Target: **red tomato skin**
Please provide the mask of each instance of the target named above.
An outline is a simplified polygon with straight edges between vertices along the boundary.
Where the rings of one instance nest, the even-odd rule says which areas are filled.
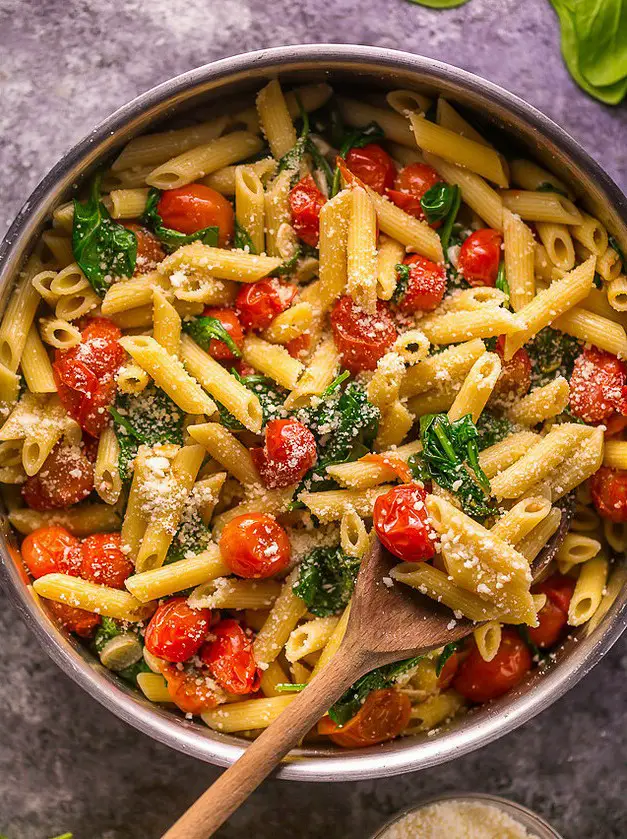
[[[627,365],[612,354],[589,346],[575,361],[570,381],[570,408],[574,414],[589,423],[599,423],[616,413],[627,414]]]
[[[182,712],[186,714],[199,715],[204,711],[214,708],[220,703],[214,687],[203,671],[197,668],[189,667],[180,670],[173,664],[164,662],[160,666],[160,670],[166,681],[169,694],[172,700]]]
[[[288,342],[285,346],[289,353],[293,358],[300,359],[304,357],[310,349],[312,340],[310,332],[305,332]]]
[[[49,573],[61,573],[79,577],[82,558],[80,540],[63,527],[56,525],[51,525],[38,528],[24,538],[21,547],[21,554],[24,562],[33,578],[37,579]]]
[[[546,649],[555,645],[560,639],[567,624],[567,615],[557,606],[549,599],[543,607],[537,614],[539,625],[528,629],[529,639],[541,649]]]
[[[558,607],[564,614],[568,614],[570,603],[575,587],[575,580],[568,576],[556,572],[540,583],[536,584],[532,589],[532,593],[542,593],[546,594],[548,600]]]
[[[209,609],[190,609],[184,597],[177,597],[169,600],[159,606],[149,622],[145,635],[145,645],[149,652],[165,661],[177,663],[186,661],[197,653],[205,641],[211,622],[211,613]]]
[[[353,374],[365,370],[375,370],[378,361],[395,341],[397,336],[397,331],[390,315],[388,307],[381,300],[377,304],[377,312],[373,315],[367,314],[357,307],[350,296],[344,296],[339,299],[332,310],[330,318],[336,346],[341,356],[343,366]]]
[[[121,537],[119,533],[104,533],[91,535],[82,541],[82,553],[81,576],[85,579],[95,583],[117,589],[124,590],[125,580],[134,573],[134,565],[129,556],[122,551]]]
[[[224,527],[219,544],[222,558],[232,573],[244,578],[255,579],[268,578],[286,569],[289,564],[291,553],[290,542],[286,532],[271,516],[261,513],[242,514],[233,519]]]
[[[135,274],[143,274],[154,270],[155,266],[163,260],[166,255],[157,237],[143,226],[134,222],[123,222],[123,226],[135,234],[137,241],[137,254],[135,270]]]
[[[292,285],[274,278],[268,278],[249,284],[244,284],[237,296],[235,306],[241,323],[244,328],[257,330],[264,329],[270,325],[276,316],[290,307],[297,294],[297,289]]]
[[[396,169],[391,157],[380,145],[372,143],[360,148],[352,148],[345,157],[345,166],[365,184],[380,194],[384,194],[386,190],[393,187],[396,174]]]
[[[465,240],[460,249],[458,260],[458,271],[471,286],[495,286],[502,252],[501,248],[503,241],[503,236],[499,231],[489,228],[485,228],[474,232]]]
[[[478,703],[486,702],[501,696],[521,682],[532,666],[532,658],[528,647],[515,630],[503,628],[500,649],[490,663],[483,660],[474,642],[467,657],[461,664],[453,682],[453,687],[468,700]]]
[[[437,686],[440,690],[446,690],[452,683],[460,666],[461,658],[457,652],[454,652],[446,661],[438,677]]]
[[[357,748],[370,746],[392,739],[400,734],[408,725],[411,712],[411,704],[408,697],[393,688],[385,688],[371,692],[356,715],[343,726],[339,727],[326,715],[318,724],[318,733],[327,735],[337,745],[347,748]]]
[[[621,523],[627,521],[627,471],[612,469],[608,467],[601,467],[590,479],[589,483],[593,504],[599,515],[614,522]]]
[[[240,695],[253,693],[260,688],[261,676],[254,657],[252,638],[244,630],[238,621],[231,619],[226,619],[211,627],[211,634],[215,638],[203,646],[200,657],[220,686],[230,693]]]
[[[403,264],[410,266],[409,277],[406,289],[397,304],[398,309],[405,314],[411,314],[418,311],[432,311],[440,305],[446,291],[446,273],[443,265],[437,264],[417,254],[413,254],[404,259]]]
[[[425,503],[427,492],[420,484],[409,483],[394,487],[384,495],[378,497],[375,503],[373,513],[373,521],[377,536],[387,550],[406,562],[419,562],[432,558],[435,553],[436,536],[429,523]]]
[[[101,622],[101,617],[97,614],[93,613],[61,603],[46,599],[45,601],[48,608],[52,613],[56,619],[67,631],[72,632],[84,638],[90,638],[96,628]]]
[[[91,493],[94,485],[93,466],[79,447],[57,444],[36,475],[28,478],[22,486],[21,492],[24,500],[31,509],[42,511],[69,507],[81,501]]]
[[[290,191],[289,198],[292,220],[292,225],[299,238],[307,244],[313,247],[317,247],[319,238],[319,222],[320,212],[327,200],[314,182],[313,176],[309,174],[300,180]]]
[[[283,488],[300,481],[317,460],[317,454],[315,437],[305,425],[292,418],[285,420],[270,420],[265,427],[265,447],[251,450],[251,454],[264,484],[268,488]]]
[[[222,194],[198,182],[174,189],[163,191],[156,209],[165,227],[190,235],[208,227],[216,226],[219,230],[219,247],[225,247],[232,240],[234,229],[234,213],[232,205]]]
[[[441,177],[431,166],[421,163],[413,163],[403,168],[398,174],[395,180],[394,189],[388,189],[387,194],[390,200],[406,212],[419,220],[424,220],[425,216],[421,204],[421,199],[430,188],[442,181]]]
[[[201,315],[204,317],[211,317],[219,320],[226,331],[239,349],[242,348],[244,341],[244,335],[241,323],[237,315],[233,309],[228,308],[210,307],[206,307]],[[224,342],[216,339],[212,339],[209,344],[208,352],[215,359],[221,361],[230,361],[235,359],[236,357]]]
[[[504,361],[504,354],[505,336],[499,336],[496,347],[496,352],[501,359],[501,371],[490,397],[490,403],[504,408],[510,406],[523,396],[527,394],[531,386],[531,371],[532,367],[530,358],[524,347],[518,350],[509,361]]]

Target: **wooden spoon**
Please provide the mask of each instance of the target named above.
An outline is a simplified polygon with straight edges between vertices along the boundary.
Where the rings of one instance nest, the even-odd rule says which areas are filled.
[[[384,585],[383,580],[398,561],[375,539],[361,566],[353,596],[349,620],[343,641],[329,666],[323,669],[294,700],[289,706],[245,751],[164,835],[161,839],[208,839],[247,798],[287,754],[356,680],[375,668],[428,652],[469,635],[477,625],[468,619],[454,619],[448,608],[402,584]],[[533,563],[532,572],[535,580],[554,557],[572,519],[572,506],[564,505],[560,527]]]

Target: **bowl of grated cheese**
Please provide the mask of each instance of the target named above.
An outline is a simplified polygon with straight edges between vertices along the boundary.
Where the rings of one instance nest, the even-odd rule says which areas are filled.
[[[496,796],[484,794],[452,794],[430,798],[411,808],[403,811],[388,822],[376,833],[373,839],[440,839],[445,836],[449,839],[561,839],[560,835],[540,816],[515,802]]]

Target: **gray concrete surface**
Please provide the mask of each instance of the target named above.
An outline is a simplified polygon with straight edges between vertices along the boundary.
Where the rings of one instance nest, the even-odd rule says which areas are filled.
[[[35,184],[67,148],[116,107],[160,81],[211,60],[261,47],[307,42],[352,42],[404,49],[454,63],[505,86],[550,115],[596,156],[623,188],[627,188],[626,109],[608,109],[589,99],[574,86],[560,60],[556,20],[547,0],[474,0],[455,11],[435,12],[398,0],[274,0],[0,0],[0,233],[7,226]],[[453,790],[474,790],[504,794],[543,813],[569,839],[616,839],[627,836],[625,799],[625,646],[620,643],[576,689],[533,722],[489,747],[443,767],[386,781],[312,785],[274,781],[266,783],[219,834],[224,837],[363,839],[388,816],[424,795]],[[69,829],[77,839],[153,839],[217,776],[217,770],[164,748],[121,723],[82,692],[50,662],[0,594],[0,832],[12,839],[47,839]]]

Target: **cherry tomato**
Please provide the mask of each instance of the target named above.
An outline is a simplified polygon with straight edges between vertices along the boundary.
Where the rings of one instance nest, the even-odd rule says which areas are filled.
[[[387,191],[387,196],[399,207],[407,213],[420,220],[425,218],[421,203],[421,199],[428,190],[442,180],[437,171],[425,163],[413,163],[403,168],[396,177],[394,188]]]
[[[186,714],[199,715],[203,712],[217,706],[220,702],[213,679],[199,668],[189,666],[180,671],[176,665],[164,663],[160,667],[162,674],[166,680],[168,691],[173,702]]]
[[[460,655],[456,652],[453,652],[447,659],[438,677],[437,686],[440,690],[446,690],[452,683],[460,666],[461,660]]]
[[[351,297],[345,296],[337,301],[331,313],[330,319],[336,346],[341,356],[343,366],[354,374],[362,370],[375,370],[378,361],[394,342],[397,336],[397,331],[386,304],[378,300],[376,314],[370,315],[355,305]]]
[[[223,530],[219,545],[222,558],[233,574],[246,578],[265,578],[270,577],[286,569],[289,564],[291,553],[290,542],[286,532],[271,516],[261,513],[251,513],[238,516],[227,523]]]
[[[268,278],[249,284],[244,284],[237,296],[235,304],[241,323],[245,329],[263,329],[269,326],[276,316],[290,307],[297,293],[296,287],[290,284],[274,278]]]
[[[305,332],[289,341],[285,346],[291,356],[298,359],[302,358],[310,349],[312,340],[310,332]]]
[[[164,226],[188,235],[209,227],[219,227],[219,247],[226,247],[232,239],[234,231],[234,213],[232,205],[223,195],[209,187],[197,182],[186,186],[162,192],[157,209]]]
[[[152,233],[144,227],[134,222],[124,222],[123,226],[135,234],[137,241],[137,254],[135,270],[135,274],[143,274],[154,270],[155,266],[163,260],[166,255],[158,238]]]
[[[573,413],[589,423],[600,422],[609,417],[616,411],[621,414],[627,413],[627,365],[612,354],[593,347],[584,348],[583,353],[576,359],[570,381],[570,406]]]
[[[461,664],[453,682],[453,687],[468,700],[479,703],[486,702],[501,696],[521,682],[532,666],[532,658],[528,647],[516,631],[503,628],[499,651],[489,663],[483,660],[474,642],[467,657]]]
[[[406,314],[411,314],[417,311],[432,311],[442,302],[446,289],[446,273],[443,265],[437,264],[417,254],[413,254],[403,259],[403,264],[410,266],[407,284],[396,305],[400,311]]]
[[[376,500],[373,512],[373,522],[377,535],[384,546],[392,553],[407,562],[419,562],[434,557],[436,536],[429,523],[425,502],[427,492],[420,484],[410,483],[394,487]]]
[[[575,586],[575,580],[569,576],[558,573],[554,573],[542,582],[535,585],[532,589],[532,593],[544,593],[547,597],[547,602],[550,601],[567,616]]]
[[[396,169],[391,157],[382,147],[376,144],[369,144],[361,148],[352,148],[345,157],[345,166],[365,184],[380,194],[384,194],[386,190],[393,187],[396,174]]]
[[[145,646],[151,654],[170,662],[183,662],[195,655],[203,644],[210,626],[211,614],[210,609],[193,609],[188,606],[185,597],[175,597],[160,605],[152,616],[145,633]]]
[[[82,555],[81,576],[85,579],[95,583],[122,590],[125,588],[124,583],[129,576],[134,573],[134,566],[130,557],[121,550],[121,537],[119,533],[102,533],[89,536],[82,542]]]
[[[627,416],[616,414],[607,419],[604,423],[606,427],[605,436],[607,438],[615,436],[623,431],[627,428]]]
[[[527,351],[523,348],[519,349],[509,361],[503,361],[505,340],[505,336],[499,336],[496,347],[496,353],[500,356],[502,367],[494,388],[490,397],[491,404],[504,408],[510,406],[529,391],[531,384],[531,362]]]
[[[309,174],[300,180],[292,189],[289,195],[289,200],[292,219],[292,225],[299,238],[312,247],[317,247],[319,236],[319,219],[321,208],[326,204],[326,199],[315,183],[313,177]]]
[[[318,724],[318,732],[327,736],[338,745],[348,748],[364,747],[390,740],[399,735],[406,727],[410,719],[411,703],[407,696],[392,688],[373,690],[367,697],[363,705],[356,715],[343,726],[339,727],[326,715]]]
[[[104,318],[91,318],[86,320],[82,330],[81,343],[68,350],[56,350],[53,372],[60,400],[72,418],[76,420],[84,431],[97,438],[108,422],[109,416],[107,408],[113,403],[116,391],[115,376],[125,357],[125,353],[118,341],[122,333],[112,322]]]
[[[590,479],[589,485],[594,507],[601,516],[617,523],[627,522],[627,471],[612,469],[608,467],[601,467]]]
[[[244,335],[240,321],[237,315],[233,309],[228,308],[206,307],[202,314],[203,317],[211,317],[217,319],[221,324],[239,349],[243,346],[244,340]],[[230,361],[236,358],[225,342],[216,339],[212,339],[209,344],[208,352],[214,358],[220,361]]]
[[[244,631],[239,622],[233,619],[224,619],[211,628],[211,634],[216,638],[203,646],[200,657],[220,686],[232,694],[249,694],[259,689],[261,678],[254,656],[252,638]]]
[[[50,573],[61,573],[79,577],[82,557],[80,540],[63,527],[56,525],[51,525],[38,528],[24,538],[21,548],[21,555],[31,575],[36,579]]]
[[[265,444],[263,448],[252,449],[251,453],[264,485],[269,488],[283,488],[300,481],[317,460],[316,442],[313,434],[304,424],[291,418],[286,420],[270,420],[265,427]]]
[[[471,286],[495,286],[502,253],[501,248],[503,241],[503,236],[499,231],[489,228],[485,228],[472,233],[461,246],[458,258],[458,271]]]
[[[61,443],[56,445],[36,475],[28,478],[22,486],[22,496],[29,508],[42,511],[72,506],[87,497],[94,487],[93,467],[79,446],[69,446]]]
[[[60,603],[50,600],[46,600],[47,606],[59,623],[68,631],[73,632],[81,637],[87,638],[91,637],[96,627],[101,623],[101,619],[100,615],[62,603]]]

